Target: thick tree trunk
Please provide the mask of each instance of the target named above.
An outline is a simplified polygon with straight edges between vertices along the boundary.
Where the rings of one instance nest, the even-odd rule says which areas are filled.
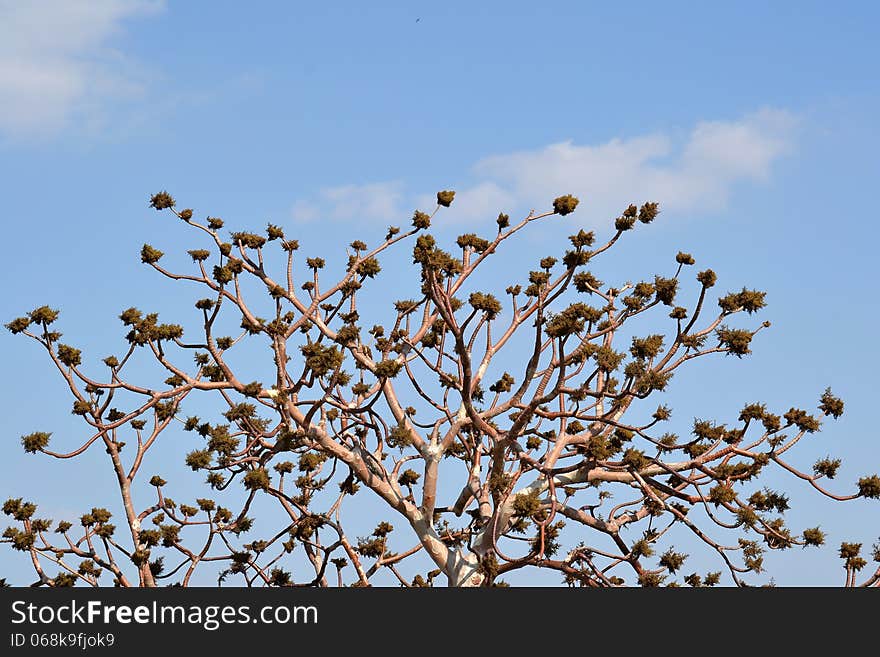
[[[485,576],[479,570],[479,562],[477,556],[472,553],[459,550],[455,550],[449,552],[449,558],[446,571],[449,587],[478,587],[484,584]]]
[[[440,540],[433,528],[420,512],[411,523],[427,553],[447,578],[447,586],[452,587],[478,587],[484,583],[485,577],[479,570],[479,557],[474,552],[460,547],[456,548],[449,547]]]

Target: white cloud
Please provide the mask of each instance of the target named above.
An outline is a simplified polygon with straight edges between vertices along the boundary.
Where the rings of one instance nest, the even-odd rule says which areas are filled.
[[[698,123],[683,138],[668,134],[654,134],[614,139],[597,145],[578,145],[569,140],[537,149],[494,155],[481,159],[472,166],[470,184],[459,185],[453,206],[442,214],[445,223],[492,221],[500,210],[512,213],[546,210],[556,196],[572,193],[582,200],[578,215],[583,223],[606,221],[632,202],[658,200],[664,210],[682,213],[723,209],[734,187],[742,182],[765,182],[775,161],[793,149],[796,117],[783,110],[765,109],[732,121],[706,121]],[[320,203],[299,201],[299,215],[314,218],[320,216],[339,220],[378,218],[388,223],[402,222],[414,208],[431,209],[435,202],[434,194],[404,194],[400,183],[377,183],[369,185],[340,187],[322,191]]]
[[[303,200],[296,200],[291,207],[291,216],[293,220],[302,223],[308,223],[319,219],[321,214],[320,209],[315,203]]]
[[[736,121],[699,122],[682,143],[665,134],[659,134],[612,140],[600,145],[577,145],[569,141],[551,145],[541,149],[488,157],[474,165],[474,171],[478,176],[496,181],[509,192],[512,204],[543,210],[555,196],[569,192],[577,196],[584,202],[582,214],[590,218],[603,220],[618,212],[631,202],[657,199],[665,210],[683,212],[699,209],[719,209],[725,205],[733,186],[744,181],[765,181],[774,162],[792,148],[795,119],[791,114],[778,110],[763,110]]]
[[[320,218],[341,221],[350,221],[383,222],[392,223],[400,220],[401,212],[404,212],[402,204],[403,199],[402,184],[398,180],[360,185],[347,185],[325,188],[319,191],[317,199],[311,200],[297,200],[290,211],[293,219],[300,222],[309,222]]]
[[[143,78],[137,67],[121,52],[111,47],[112,39],[120,34],[123,21],[132,17],[157,13],[164,8],[164,0],[0,0],[0,135],[18,139],[51,135],[72,124],[86,125],[100,119],[108,104],[121,100],[134,98],[143,92]]]

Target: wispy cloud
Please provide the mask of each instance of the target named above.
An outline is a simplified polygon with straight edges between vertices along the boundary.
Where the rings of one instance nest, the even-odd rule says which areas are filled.
[[[154,14],[164,9],[164,0],[0,0],[0,135],[13,140],[51,136],[74,124],[86,127],[101,120],[113,103],[138,98],[144,93],[145,79],[139,67],[120,50],[113,47],[114,38],[121,33],[124,21],[134,17]]]
[[[578,213],[584,223],[607,220],[632,201],[658,200],[666,211],[684,212],[722,210],[735,187],[742,182],[766,182],[776,161],[794,148],[796,117],[785,110],[765,109],[732,121],[705,121],[697,124],[681,138],[668,134],[653,134],[615,139],[596,145],[561,142],[537,149],[487,156],[471,166],[471,179],[458,186],[454,204],[444,215],[445,223],[490,221],[501,211],[515,212],[547,209],[555,196],[572,192],[584,202]],[[434,202],[434,194],[405,193],[401,182],[346,186],[322,190],[319,201],[299,201],[294,212],[295,219],[378,220],[389,223],[400,222],[414,207],[430,207]]]
[[[399,217],[404,199],[402,182],[397,181],[356,185],[346,185],[327,188],[320,190],[316,198],[309,200],[299,200],[294,203],[292,210],[293,219],[300,222],[308,222],[318,219],[372,221],[389,221]]]

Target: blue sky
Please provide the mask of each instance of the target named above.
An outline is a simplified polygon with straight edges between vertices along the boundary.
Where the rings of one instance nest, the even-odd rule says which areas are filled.
[[[812,408],[828,384],[847,401],[847,415],[810,440],[802,465],[831,452],[845,457],[838,485],[849,492],[856,478],[880,470],[880,445],[874,420],[877,221],[871,209],[879,170],[878,6],[868,2],[701,3],[492,2],[256,3],[122,0],[23,3],[0,0],[0,167],[8,283],[1,305],[4,322],[44,302],[61,309],[64,335],[97,361],[122,334],[114,315],[131,304],[172,313],[189,307],[192,299],[153,277],[137,262],[140,245],[146,240],[165,250],[188,248],[146,207],[150,193],[168,188],[182,204],[244,228],[278,223],[322,256],[341,251],[333,237],[373,239],[389,224],[402,224],[441,187],[460,193],[436,229],[440,236],[491,228],[499,209],[519,215],[570,192],[583,200],[568,224],[609,231],[611,218],[629,203],[653,199],[664,209],[661,220],[634,235],[605,275],[626,278],[653,273],[683,248],[719,273],[721,288],[765,288],[772,329],[760,335],[751,359],[713,361],[681,376],[681,417],[734,415],[746,400],[765,399],[785,411],[791,405]],[[99,455],[85,459],[79,470],[21,453],[18,437],[36,429],[70,435],[78,430],[57,377],[35,345],[4,333],[0,340],[5,375],[0,496],[27,494],[37,480],[44,486],[36,501],[60,513],[80,513],[103,487]],[[843,538],[871,543],[880,533],[880,508],[875,504],[830,505],[809,494],[796,497],[793,526],[826,525],[831,544],[821,552],[773,555],[777,583],[838,583],[841,572],[832,547]],[[514,259],[553,246],[568,230],[532,232],[510,251]],[[0,574],[24,563],[0,551]]]

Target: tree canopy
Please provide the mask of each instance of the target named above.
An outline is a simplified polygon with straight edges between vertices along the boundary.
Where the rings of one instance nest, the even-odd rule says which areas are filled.
[[[174,285],[200,288],[192,320],[164,324],[157,313],[130,307],[119,313],[128,346],[93,372],[79,349],[62,341],[58,311],[46,304],[12,320],[5,327],[41,344],[70,389],[73,410],[88,432],[77,446],[56,448],[47,426],[20,438],[25,452],[72,460],[91,448],[106,450],[108,473],[118,484],[119,498],[83,514],[77,523],[40,518],[35,501],[8,499],[2,509],[11,522],[1,541],[30,555],[40,585],[188,585],[203,567],[232,585],[368,585],[380,571],[405,586],[497,586],[519,569],[540,569],[573,586],[750,584],[763,569],[765,551],[824,544],[821,527],[788,527],[789,494],[762,484],[772,468],[832,499],[880,498],[880,477],[870,473],[851,485],[832,483],[842,461],[828,456],[802,472],[788,458],[800,441],[843,413],[844,402],[826,388],[813,409],[776,409],[747,398],[735,422],[677,422],[670,407],[658,401],[678,370],[698,358],[749,356],[754,338],[771,324],[751,318],[765,307],[765,292],[744,287],[716,294],[717,275],[683,251],[670,258],[669,271],[647,280],[602,282],[595,272],[627,233],[657,220],[659,204],[628,205],[605,238],[580,228],[562,254],[537,258],[530,271],[511,271],[507,289],[486,289],[478,276],[484,265],[536,221],[551,231],[580,204],[573,195],[559,196],[546,212],[532,212],[517,222],[500,213],[494,235],[463,234],[443,245],[429,231],[438,211],[454,203],[455,192],[443,190],[432,213],[415,211],[408,227],[390,226],[381,240],[334,244],[344,254],[335,277],[324,258],[301,255],[300,244],[273,223],[258,231],[227,231],[220,217],[198,218],[165,191],[152,195],[150,206],[179,221],[169,229],[194,233],[187,268],[165,267],[163,250],[144,243],[139,259]],[[200,445],[179,457],[204,479],[204,497],[176,503],[173,477],[143,468],[148,451],[177,451],[180,431],[196,435]],[[880,568],[864,573],[869,557],[880,563],[880,549],[843,541],[839,549],[847,585],[879,583]],[[414,298],[393,300],[398,286],[380,277],[383,259],[405,248],[419,292]],[[691,572],[681,539],[714,554],[718,569]],[[371,533],[351,535],[346,521],[357,514],[375,516]],[[358,302],[372,286],[381,290],[386,308],[363,307]],[[147,359],[163,373],[155,381],[132,363]],[[695,303],[678,303],[683,288],[693,289]],[[381,324],[364,321],[381,310]]]

